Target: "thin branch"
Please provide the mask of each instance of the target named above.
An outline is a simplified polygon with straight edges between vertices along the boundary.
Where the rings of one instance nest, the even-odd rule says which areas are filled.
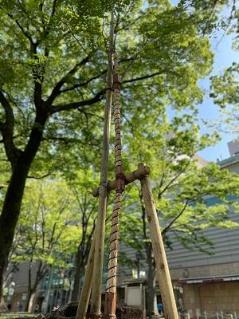
[[[78,63],[64,76],[57,82],[51,93],[46,102],[48,104],[46,105],[51,105],[54,101],[59,94],[60,96],[62,86],[65,84],[69,77],[75,74],[79,68],[80,67],[84,65],[89,61],[91,54],[90,54]]]
[[[6,122],[8,122],[8,125],[13,125],[14,121],[14,116],[12,108],[9,102],[5,96],[3,92],[4,91],[0,91],[0,102],[2,105],[4,109],[6,117]]]
[[[9,13],[7,13],[8,17],[12,19],[16,24],[21,31],[24,36],[29,40],[30,44],[33,44],[34,43],[32,38],[29,32],[23,28],[23,27],[17,19],[15,19],[13,15]]]
[[[162,235],[165,235],[171,227],[179,218],[183,214],[187,207],[189,202],[188,198],[185,202],[184,206],[183,207],[180,212],[176,215],[168,225],[161,231]]]
[[[39,176],[30,176],[32,175],[27,176],[27,178],[32,179],[37,179],[35,180],[43,179],[51,175],[52,173],[52,171],[49,171],[49,172],[43,175]]]
[[[93,97],[89,99],[76,102],[69,103],[67,104],[63,104],[53,105],[51,109],[50,110],[50,114],[52,114],[67,110],[75,109],[79,109],[82,107],[89,106],[94,104],[102,100],[104,95],[106,91],[106,89],[103,89],[97,93]]]
[[[86,86],[91,82],[94,80],[98,79],[99,78],[106,73],[106,70],[103,71],[99,74],[95,76],[92,77],[84,82],[78,83],[72,86],[61,90],[60,93],[63,93],[71,91],[78,88]]]
[[[47,136],[43,138],[43,141],[50,141],[61,142],[66,145],[70,144],[81,145],[85,146],[86,144],[92,146],[96,146],[100,145],[98,143],[94,143],[91,141],[92,142],[87,141],[85,142],[78,138],[74,138],[59,136]]]
[[[143,14],[141,15],[136,18],[131,22],[126,25],[123,26],[119,28],[120,27],[115,28],[115,33],[118,33],[122,31],[129,30],[130,26],[131,27],[137,22],[141,19],[145,17],[145,15]]]
[[[89,83],[93,81],[98,79],[105,74],[106,74],[106,70],[105,70],[83,82],[67,87],[63,89],[62,88],[67,81],[69,77],[75,74],[80,67],[86,64],[89,60],[92,54],[91,52],[89,55],[80,62],[75,65],[70,71],[57,82],[55,86],[47,100],[46,102],[49,107],[60,94],[72,91],[79,88],[87,86]],[[130,62],[134,61],[136,59],[134,57],[131,57],[127,58],[122,58],[119,62],[119,63]]]
[[[182,174],[183,173],[185,172],[183,171],[181,171],[173,177],[166,185],[158,194],[158,198],[160,198],[165,191],[171,186],[172,186],[172,185]]]
[[[144,238],[145,240],[148,239],[147,233],[146,220],[146,213],[145,206],[144,206],[142,194],[140,192],[139,198],[140,196],[141,209],[142,213],[143,229]]]
[[[45,29],[44,27],[44,36],[45,38],[49,35],[51,27],[52,19],[53,19],[56,12],[57,2],[59,0],[53,0],[52,7],[50,15],[49,21],[46,27]],[[43,10],[43,5],[42,8]],[[44,23],[43,24],[45,27]]]
[[[52,10],[50,16],[51,18],[54,17],[56,11],[57,1],[59,0],[54,0],[52,6]]]
[[[155,77],[156,76],[163,74],[165,72],[164,70],[162,71],[163,70],[150,74],[139,77],[138,77],[131,79],[122,81],[122,85],[124,83],[130,83],[139,81]]]

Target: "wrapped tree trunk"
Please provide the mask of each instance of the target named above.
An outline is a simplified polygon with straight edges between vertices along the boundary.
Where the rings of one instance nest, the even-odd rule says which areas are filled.
[[[91,248],[87,266],[85,280],[80,299],[76,318],[81,319],[85,318],[90,296],[90,291],[92,292],[91,301],[91,318],[100,318],[101,314],[101,291],[103,268],[104,242],[105,236],[105,221],[107,205],[107,199],[108,191],[107,187],[108,177],[108,162],[109,154],[110,132],[112,101],[113,68],[113,53],[114,39],[113,16],[113,12],[111,16],[110,35],[108,51],[108,58],[107,83],[106,101],[104,115],[103,151],[102,153],[100,181],[99,194],[99,204],[98,215],[94,237]]]
[[[113,88],[114,119],[115,129],[115,167],[116,187],[116,191],[112,215],[111,228],[110,241],[109,250],[110,248],[108,267],[108,275],[106,291],[105,298],[105,319],[112,319],[116,318],[116,309],[117,287],[117,275],[118,263],[119,241],[119,217],[122,204],[122,194],[124,190],[125,184],[125,177],[123,171],[121,151],[122,146],[121,143],[121,114],[120,91],[120,82],[118,74],[117,65],[118,67],[117,60],[116,56],[115,54],[114,61]]]

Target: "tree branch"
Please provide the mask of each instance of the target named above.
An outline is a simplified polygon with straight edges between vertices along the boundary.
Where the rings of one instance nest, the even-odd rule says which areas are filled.
[[[159,190],[158,197],[159,199],[165,191],[169,189],[170,185],[171,187],[172,185],[185,171],[184,169],[183,171],[181,171],[172,178],[165,186],[160,192]]]
[[[69,77],[75,74],[79,68],[80,67],[84,65],[89,61],[91,54],[90,54],[78,63],[64,76],[57,82],[51,93],[46,102],[49,107],[52,103],[53,103],[57,96],[59,96],[62,91],[61,90],[62,86],[65,84]]]
[[[52,173],[52,171],[47,172],[46,174],[39,176],[30,176],[32,175],[27,176],[27,178],[32,179],[37,179],[35,180],[43,179],[51,175]]]
[[[13,15],[9,13],[7,13],[7,14],[16,24],[21,31],[24,36],[29,40],[30,44],[33,44],[34,43],[32,38],[29,32],[23,28],[23,27],[17,19],[15,19]]]
[[[79,144],[85,146],[86,144],[86,143],[79,139],[80,138],[75,138],[60,136],[46,136],[41,140],[45,141],[49,141],[60,142],[66,145],[71,144]],[[87,142],[87,144],[93,147],[98,146],[98,143],[96,143],[90,142],[92,143]]]
[[[39,109],[42,105],[43,100],[42,99],[42,84],[44,76],[44,67],[42,68],[38,63],[39,61],[37,55],[37,49],[38,43],[33,43],[35,42],[31,43],[30,51],[31,51],[32,58],[37,61],[37,64],[32,66],[32,73],[34,84],[34,103],[37,110],[37,108]]]
[[[99,74],[95,76],[92,77],[84,82],[78,83],[72,86],[61,90],[60,93],[63,93],[68,92],[81,87],[87,86],[90,82],[99,78],[106,73],[106,70],[103,71]]]
[[[13,140],[14,140],[14,135],[13,137],[14,131],[14,123],[15,119],[14,118],[14,114],[11,106],[8,100],[4,94],[3,91],[0,91],[0,103],[2,104],[5,114],[5,122],[0,124],[0,130],[2,134],[4,147],[7,157],[10,162],[12,167],[14,166],[16,161],[19,154],[19,150],[16,147]]]
[[[56,12],[57,2],[59,0],[53,0],[52,7],[50,15],[49,21],[46,28],[44,31],[44,36],[45,38],[49,35],[51,27],[52,20]],[[43,9],[43,4],[45,3],[42,3],[42,11]],[[44,23],[43,24],[44,26]]]
[[[94,76],[93,76],[84,82],[78,83],[69,87],[62,89],[63,85],[67,82],[68,78],[76,73],[79,68],[89,62],[89,61],[92,54],[91,52],[89,55],[80,62],[75,65],[70,71],[57,82],[46,102],[49,107],[51,106],[51,105],[58,96],[62,93],[64,93],[72,91],[78,88],[84,87],[88,85],[91,82],[99,78],[103,75],[106,74],[106,70],[104,70],[98,74]],[[119,62],[119,63],[130,62],[136,59],[134,57],[130,57],[128,58],[122,58]]]
[[[162,235],[165,235],[171,227],[184,212],[186,209],[188,205],[189,201],[188,198],[185,202],[185,203],[182,209],[181,210],[172,220],[161,232]]]
[[[155,77],[156,76],[163,74],[165,72],[164,70],[162,71],[163,70],[150,74],[139,77],[138,77],[131,79],[123,81],[122,80],[122,84],[125,83],[130,83],[139,81]]]
[[[43,74],[39,74],[39,65],[35,65],[32,69],[33,76],[34,82],[34,102],[36,107],[40,107],[42,100],[41,98],[42,94],[42,88]],[[37,55],[36,57],[37,51],[37,46],[39,43],[38,41],[34,41],[29,31],[24,28],[18,20],[14,18],[14,17],[11,13],[7,13],[7,14],[16,24],[21,31],[24,36],[29,40],[30,46],[30,52],[32,56],[36,61],[37,59]]]
[[[79,109],[82,107],[89,106],[98,102],[102,100],[104,95],[106,91],[106,89],[103,89],[97,93],[93,97],[89,99],[76,102],[74,102],[66,104],[53,105],[51,109],[50,110],[50,114],[52,114],[67,110],[75,109]]]

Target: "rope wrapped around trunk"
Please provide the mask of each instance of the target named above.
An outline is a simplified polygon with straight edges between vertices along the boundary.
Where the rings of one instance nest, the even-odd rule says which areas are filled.
[[[108,275],[106,293],[112,293],[116,299],[117,275],[118,254],[119,248],[119,214],[121,209],[122,203],[122,194],[124,190],[125,185],[125,181],[122,164],[122,160],[121,151],[122,147],[121,142],[121,114],[120,91],[120,81],[118,75],[118,66],[116,56],[114,62],[113,85],[113,99],[114,113],[113,115],[115,131],[115,172],[117,184],[115,197],[114,201],[112,217],[111,222],[110,245],[109,259],[108,268]],[[111,314],[110,318],[115,318],[114,314]]]

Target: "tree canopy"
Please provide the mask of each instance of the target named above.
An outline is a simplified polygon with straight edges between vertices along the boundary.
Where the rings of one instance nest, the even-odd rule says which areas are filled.
[[[138,160],[147,160],[153,168],[153,178],[162,187],[175,175],[186,169],[188,161],[193,166],[191,161],[182,159],[175,166],[176,155],[186,155],[191,159],[194,153],[209,142],[209,137],[197,138],[198,130],[197,125],[192,125],[196,110],[196,105],[202,101],[203,94],[198,81],[210,73],[213,60],[208,33],[215,28],[215,20],[226,1],[217,1],[215,5],[205,5],[203,1],[181,1],[177,6],[173,6],[170,1],[155,0],[146,2],[133,0],[111,1],[88,0],[83,2],[52,0],[26,0],[16,1],[2,0],[0,4],[1,21],[0,50],[0,128],[1,138],[0,143],[1,165],[6,171],[6,176],[1,177],[0,185],[2,208],[0,218],[0,292],[2,284],[2,274],[6,267],[17,223],[19,219],[26,180],[31,177],[38,178],[60,172],[70,180],[77,175],[76,168],[91,169],[97,174],[99,165],[103,104],[107,88],[105,82],[107,63],[108,35],[110,10],[114,10],[116,21],[114,28],[115,46],[119,63],[119,73],[121,74],[124,139],[126,169],[136,165]],[[191,189],[195,185],[182,174],[181,179],[190,192],[189,197],[197,196]],[[168,112],[172,110],[184,113],[172,121],[167,120]],[[180,195],[174,189],[178,209],[185,193]],[[200,177],[206,183],[209,172],[204,172]],[[219,174],[216,168],[211,167],[211,173]],[[80,173],[79,179],[86,179],[85,175]],[[162,173],[160,178],[157,169],[161,169]],[[167,198],[161,199],[165,206]],[[203,183],[197,178],[194,183]],[[110,168],[113,176],[113,162]],[[163,154],[165,147],[170,150]],[[10,225],[6,231],[5,224]]]

